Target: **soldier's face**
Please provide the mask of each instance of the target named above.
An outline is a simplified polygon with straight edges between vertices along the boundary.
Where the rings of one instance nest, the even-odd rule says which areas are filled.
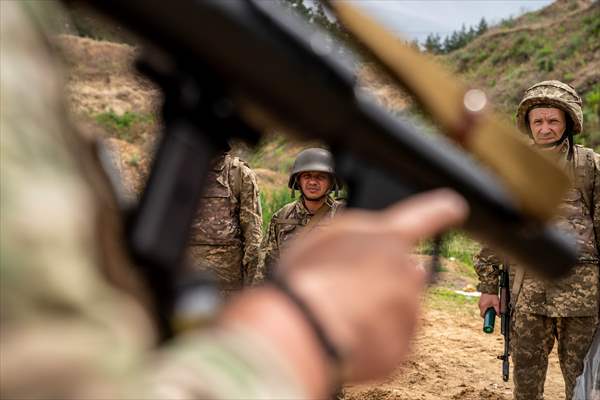
[[[305,198],[309,200],[318,200],[327,194],[331,186],[331,178],[329,174],[321,172],[311,171],[300,173],[298,180],[301,190]]]
[[[566,128],[566,119],[565,114],[562,110],[555,108],[535,108],[529,112],[528,116],[530,129],[532,133],[534,141],[538,144],[547,144],[555,142],[561,138]]]

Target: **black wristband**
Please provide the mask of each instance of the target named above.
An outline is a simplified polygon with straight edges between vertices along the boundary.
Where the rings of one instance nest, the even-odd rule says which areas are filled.
[[[307,305],[289,286],[279,275],[272,280],[272,284],[292,302],[300,311],[312,329],[325,354],[333,362],[336,367],[340,366],[342,361],[341,356],[333,344],[312,312]]]

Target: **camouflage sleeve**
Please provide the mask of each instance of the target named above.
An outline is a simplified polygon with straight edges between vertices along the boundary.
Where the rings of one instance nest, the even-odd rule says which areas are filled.
[[[259,253],[262,237],[262,211],[260,201],[258,184],[255,173],[249,167],[242,163],[240,166],[240,175],[241,180],[239,197],[240,201],[240,213],[239,217],[244,243],[244,253],[242,261],[245,269],[245,284],[248,285],[252,284],[258,268],[259,260]]]
[[[499,278],[499,270],[500,260],[489,247],[483,246],[479,253],[474,258],[474,267],[479,279],[479,283],[477,288],[481,293],[496,294],[498,293]]]
[[[1,351],[0,398],[131,399],[198,398],[226,399],[237,398],[306,398],[289,366],[265,341],[248,330],[213,331],[182,338],[159,350],[155,350],[152,325],[142,307],[130,295],[108,284],[100,267],[101,252],[95,216],[98,210],[91,183],[77,160],[83,161],[86,156],[64,118],[66,114],[61,102],[63,85],[58,82],[48,48],[26,12],[23,2],[0,1],[0,78],[1,96],[0,119],[0,180],[2,184],[0,207],[0,347]],[[29,7],[55,4],[50,2],[26,2]]]
[[[271,220],[267,234],[264,239],[261,247],[261,251],[263,254],[261,265],[261,271],[263,279],[265,279],[269,276],[272,271],[273,265],[278,262],[279,256],[279,247],[277,241],[277,236],[276,225],[274,222],[274,218],[278,217],[276,212]]]

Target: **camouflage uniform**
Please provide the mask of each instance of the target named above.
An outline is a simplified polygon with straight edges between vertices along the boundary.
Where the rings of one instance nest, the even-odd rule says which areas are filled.
[[[326,195],[325,201],[319,210],[313,214],[305,207],[303,193],[300,199],[286,205],[274,214],[270,223],[268,234],[264,239],[262,246],[263,259],[261,263],[260,280],[272,276],[274,266],[280,258],[280,253],[289,243],[291,238],[310,233],[327,225],[336,214],[343,207],[344,203],[333,199],[330,195]],[[328,193],[334,192],[336,195],[343,184],[335,172],[333,155],[327,150],[320,148],[309,148],[300,152],[297,156],[291,170],[287,186],[292,190],[292,198],[296,190],[302,191],[299,181],[300,174],[307,172],[319,172],[328,174],[331,185],[328,189]]]
[[[310,221],[313,216],[305,206],[301,198],[284,206],[274,214],[270,223],[268,233],[263,242],[262,249],[264,255],[264,259],[262,263],[265,276],[271,276],[273,267],[279,259],[280,253],[289,243],[291,239],[299,234],[302,230]],[[339,210],[344,207],[344,203],[336,200],[328,196],[326,202],[322,207],[328,207],[329,209],[324,217],[320,220],[316,226],[308,228],[313,232],[328,225]]]
[[[245,398],[306,398],[286,363],[252,332],[229,330],[192,333],[158,349],[154,345],[153,326],[150,321],[144,288],[120,245],[124,242],[115,202],[90,148],[67,124],[61,94],[63,86],[56,76],[56,68],[43,36],[34,27],[43,26],[43,17],[34,25],[31,20],[39,8],[52,4],[48,2],[0,1],[0,133],[0,200],[0,398],[129,399],[188,398],[240,399]]]
[[[215,159],[207,179],[207,184],[192,228],[189,251],[194,267],[200,270],[207,269],[215,273],[224,293],[239,289],[252,283],[258,267],[260,246],[262,237],[262,213],[259,198],[258,184],[254,173],[247,164],[236,157],[226,154]]]
[[[590,149],[575,145],[569,155],[569,146],[560,145],[559,162],[572,178],[573,186],[567,192],[559,209],[559,216],[552,222],[558,227],[576,238],[580,253],[578,262],[566,277],[553,281],[547,281],[527,271],[524,275],[512,317],[512,333],[511,354],[513,361],[514,398],[531,400],[542,399],[549,354],[556,338],[558,342],[558,353],[565,384],[566,399],[570,399],[576,377],[582,372],[582,361],[592,340],[598,322],[600,285],[599,260],[600,238],[600,155]],[[528,111],[537,103],[563,109],[572,120],[570,127],[574,135],[582,131],[580,107],[574,106],[565,107],[565,103],[573,105],[579,99],[573,89],[557,81],[539,83],[530,88],[517,113],[518,124],[524,130],[528,129],[526,121]],[[484,247],[475,259],[475,266],[480,282],[478,288],[482,293],[498,294],[498,267],[502,261],[488,248]],[[510,281],[514,282],[518,265],[510,264]]]

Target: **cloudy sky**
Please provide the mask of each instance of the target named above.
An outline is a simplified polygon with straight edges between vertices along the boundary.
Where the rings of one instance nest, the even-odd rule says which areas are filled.
[[[453,31],[460,29],[463,23],[468,27],[477,25],[483,16],[490,24],[511,16],[517,16],[529,11],[534,11],[550,4],[553,0],[419,0],[349,0],[362,7],[385,24],[392,30],[410,38],[415,38],[422,42],[429,33],[438,33],[442,38]]]

